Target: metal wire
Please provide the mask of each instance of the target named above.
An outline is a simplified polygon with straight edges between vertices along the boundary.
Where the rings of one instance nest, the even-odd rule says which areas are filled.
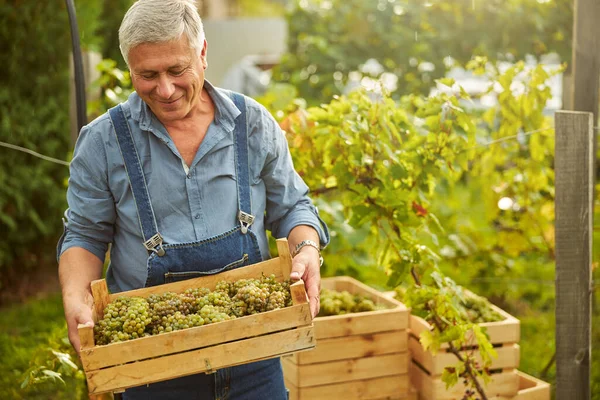
[[[0,146],[19,151],[29,154],[47,161],[66,166],[68,166],[71,164],[69,162],[44,155],[29,149],[19,146],[3,142],[0,141]]]

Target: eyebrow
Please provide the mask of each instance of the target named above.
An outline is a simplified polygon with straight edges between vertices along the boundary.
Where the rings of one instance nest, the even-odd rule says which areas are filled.
[[[192,62],[182,61],[174,65],[168,67],[167,70],[179,69],[184,68],[188,68],[191,63]],[[139,74],[152,73],[156,73],[157,71],[158,70],[147,69],[143,69],[145,70],[135,71],[135,73]]]

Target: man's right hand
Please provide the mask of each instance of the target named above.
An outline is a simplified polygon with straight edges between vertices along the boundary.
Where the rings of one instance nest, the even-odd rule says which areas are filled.
[[[94,326],[92,314],[93,298],[91,293],[87,293],[79,298],[64,298],[63,302],[68,331],[68,335],[70,342],[77,353],[79,354],[80,350],[80,340],[78,332],[78,325],[81,324],[93,327]]]
[[[79,354],[80,350],[80,340],[77,328],[79,324],[86,324],[93,327],[92,306],[93,308],[93,298],[90,285],[93,280],[100,279],[102,273],[103,261],[87,250],[77,247],[73,247],[68,249],[61,255],[59,263],[59,276],[62,288],[63,298],[63,304],[68,330],[69,339],[76,352]]]

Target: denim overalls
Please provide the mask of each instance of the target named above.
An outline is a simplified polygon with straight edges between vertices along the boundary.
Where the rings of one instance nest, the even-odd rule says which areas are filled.
[[[140,161],[126,120],[120,105],[110,109],[109,114],[114,127],[136,205],[145,247],[150,251],[147,263],[148,273],[146,287],[217,273],[262,261],[257,238],[250,228],[254,218],[251,213],[247,136],[246,109],[244,96],[232,93],[232,99],[241,113],[236,119],[233,137],[237,179],[238,221],[224,221],[224,225],[237,224],[234,228],[216,236],[196,242],[164,244],[158,230]],[[179,400],[242,400],[282,400],[287,398],[280,362],[279,358],[219,370],[213,374],[199,374],[129,389],[123,395],[124,400],[174,399]]]

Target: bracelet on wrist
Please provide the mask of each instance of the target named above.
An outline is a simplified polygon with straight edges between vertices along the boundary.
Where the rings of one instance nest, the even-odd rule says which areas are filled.
[[[314,248],[318,251],[320,263],[320,266],[322,266],[324,260],[321,254],[321,249],[319,245],[319,244],[312,240],[304,240],[299,243],[296,246],[292,254],[292,257],[295,257],[305,246],[309,246]]]

